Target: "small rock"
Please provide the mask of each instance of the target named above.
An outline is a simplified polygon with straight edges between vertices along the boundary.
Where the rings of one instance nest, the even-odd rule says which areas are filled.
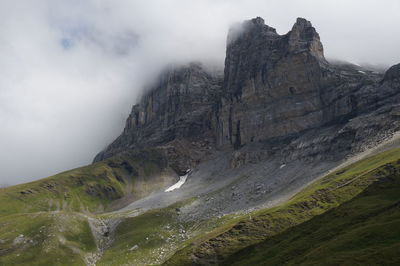
[[[137,245],[132,246],[129,250],[129,251],[133,251],[138,249],[140,247]]]
[[[14,239],[13,244],[16,245],[24,242],[24,235],[20,234],[19,236]]]

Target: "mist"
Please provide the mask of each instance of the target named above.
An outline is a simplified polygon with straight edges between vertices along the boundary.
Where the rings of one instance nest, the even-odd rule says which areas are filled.
[[[346,60],[354,63],[376,65],[387,67],[400,62],[400,2],[396,0],[377,1],[359,0],[355,1],[285,0],[274,1],[258,0],[152,0],[140,1],[118,0],[44,0],[29,1],[14,0],[2,0],[0,4],[0,148],[0,187],[33,180],[90,163],[95,155],[120,134],[132,106],[139,98],[145,85],[149,82],[168,64],[182,64],[192,61],[222,67],[224,62],[226,37],[230,25],[258,16],[263,17],[268,25],[275,27],[281,35],[290,30],[297,17],[303,17],[311,21],[319,33],[328,58]]]

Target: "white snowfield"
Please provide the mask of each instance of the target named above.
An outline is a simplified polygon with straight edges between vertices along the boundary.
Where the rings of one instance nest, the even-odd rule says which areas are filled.
[[[182,176],[180,176],[180,180],[176,183],[170,187],[165,190],[165,192],[170,192],[176,189],[178,189],[185,183],[190,172],[190,170],[187,170],[187,171],[186,175]]]

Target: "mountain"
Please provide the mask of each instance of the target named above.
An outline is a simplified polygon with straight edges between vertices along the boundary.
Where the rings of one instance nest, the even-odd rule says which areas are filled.
[[[147,147],[162,147],[170,156],[178,158],[173,163],[177,172],[182,173],[195,164],[195,162],[205,155],[190,155],[184,152],[185,147],[192,150],[201,145],[200,151],[206,152],[205,147],[214,143],[214,133],[212,129],[212,120],[213,110],[216,106],[221,87],[221,75],[208,73],[197,64],[193,63],[187,66],[167,69],[159,78],[156,84],[145,94],[140,103],[134,106],[127,120],[123,133],[105,150],[100,153],[95,157],[94,162],[107,158],[126,150]],[[169,143],[168,148],[162,145]],[[176,140],[184,141],[178,144]],[[182,148],[178,147],[183,144]]]
[[[341,158],[351,151],[359,151],[366,142],[374,142],[383,138],[382,134],[388,134],[397,130],[399,125],[396,113],[399,96],[399,85],[396,81],[398,66],[394,66],[383,76],[378,73],[349,66],[329,64],[324,57],[323,50],[318,33],[307,20],[298,18],[291,31],[284,35],[277,34],[275,29],[264,24],[264,19],[256,18],[231,29],[228,38],[227,52],[223,77],[209,73],[199,65],[194,64],[166,70],[153,88],[149,89],[140,102],[134,106],[128,119],[123,133],[108,147],[96,156],[95,162],[114,155],[122,151],[141,147],[171,145],[179,141],[191,143],[185,148],[192,150],[204,150],[190,145],[193,141],[202,147],[217,149],[231,148],[238,150],[252,143],[270,143],[274,146],[290,145],[298,153],[297,157],[309,156],[311,151],[307,151],[307,143],[310,139],[322,142],[315,145],[322,151],[312,151],[320,156],[337,157]],[[342,151],[325,152],[325,150],[340,144]],[[315,135],[320,135],[329,130],[330,135],[323,139],[315,139]],[[287,155],[294,156],[292,150],[286,150]],[[190,160],[186,168],[195,165]],[[300,148],[296,142],[303,142]]]
[[[0,256],[0,264],[9,265],[218,265],[397,264],[400,260],[397,254],[400,220],[398,204],[400,145],[400,63],[381,73],[353,65],[327,61],[318,33],[309,21],[299,18],[287,34],[281,36],[260,17],[232,26],[228,36],[224,71],[214,71],[199,63],[167,67],[145,91],[142,98],[132,109],[121,135],[95,157],[93,164],[31,183],[0,189]]]

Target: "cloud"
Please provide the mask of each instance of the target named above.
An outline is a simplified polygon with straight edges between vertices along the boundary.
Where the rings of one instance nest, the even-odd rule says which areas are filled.
[[[362,63],[389,65],[400,62],[399,2],[395,0],[380,1],[364,0],[349,1],[289,0],[270,1],[262,0],[101,0],[39,0],[35,1],[5,0],[0,2],[0,119],[0,185],[8,185],[32,180],[89,163],[95,154],[116,137],[122,130],[125,118],[142,91],[143,86],[152,79],[166,64],[193,61],[202,61],[208,64],[223,65],[227,30],[231,24],[257,16],[263,16],[267,23],[283,34],[289,30],[297,17],[304,17],[312,21],[321,36],[327,56]]]

